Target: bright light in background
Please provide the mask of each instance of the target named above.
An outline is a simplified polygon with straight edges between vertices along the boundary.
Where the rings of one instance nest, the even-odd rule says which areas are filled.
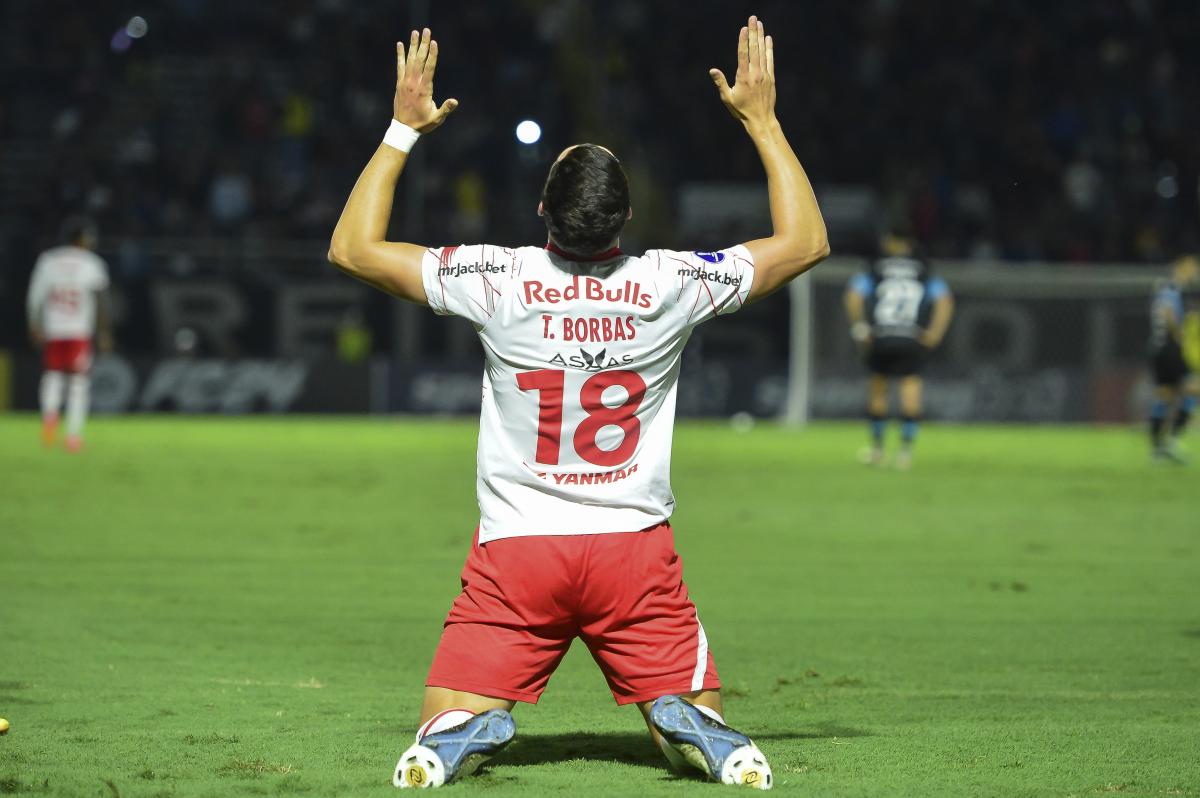
[[[522,120],[516,127],[515,133],[519,142],[528,145],[534,144],[540,140],[542,131],[540,125],[536,122],[532,120]]]
[[[114,52],[123,53],[129,50],[134,40],[142,38],[147,34],[149,27],[147,22],[142,16],[133,16],[124,27],[118,29],[113,35],[110,42],[110,47]]]
[[[1159,196],[1164,199],[1174,199],[1178,194],[1178,183],[1175,177],[1171,175],[1167,175],[1160,178],[1156,184],[1156,191]]]
[[[134,16],[128,22],[125,27],[125,33],[132,39],[139,39],[146,35],[148,31],[148,23],[142,16]]]

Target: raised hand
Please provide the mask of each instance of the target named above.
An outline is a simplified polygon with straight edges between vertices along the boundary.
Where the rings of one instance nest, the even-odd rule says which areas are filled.
[[[438,45],[431,37],[431,29],[425,28],[422,32],[412,31],[408,48],[406,52],[403,42],[397,42],[397,78],[393,115],[396,120],[424,134],[438,128],[458,105],[457,99],[446,99],[439,108],[433,101],[433,80],[438,58]]]
[[[708,71],[719,92],[722,101],[733,116],[748,126],[773,121],[776,96],[774,69],[774,53],[772,37],[766,35],[763,23],[755,16],[750,16],[747,26],[741,27],[738,44],[738,62],[734,86],[730,87],[721,69],[713,68]]]

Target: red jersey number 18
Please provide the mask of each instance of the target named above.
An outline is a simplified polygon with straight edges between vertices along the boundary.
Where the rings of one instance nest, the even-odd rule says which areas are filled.
[[[616,466],[628,460],[635,450],[640,434],[640,423],[635,414],[645,396],[646,384],[637,372],[616,370],[600,372],[589,378],[581,387],[579,401],[586,416],[575,430],[572,440],[576,453],[584,460],[597,466]],[[521,391],[539,391],[539,417],[536,462],[556,466],[560,457],[563,413],[565,374],[563,370],[540,370],[517,374],[517,384]],[[606,426],[617,426],[624,432],[621,441],[614,449],[601,449],[596,442],[600,431]],[[617,385],[626,391],[626,400],[615,407],[606,406],[602,400],[604,390]]]

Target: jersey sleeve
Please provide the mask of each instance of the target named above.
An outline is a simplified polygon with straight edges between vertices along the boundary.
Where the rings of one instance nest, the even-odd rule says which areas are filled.
[[[930,301],[935,301],[950,295],[950,290],[948,285],[944,279],[940,277],[932,277],[927,281],[926,294]]]
[[[863,297],[869,297],[873,291],[874,287],[874,280],[870,274],[866,272],[862,272],[853,276],[847,286],[848,291],[859,295]]]
[[[499,302],[511,282],[517,254],[511,249],[490,245],[471,245],[427,249],[422,261],[422,280],[429,305],[438,315],[457,315],[468,319],[481,328],[485,326],[495,312]]]
[[[745,304],[753,283],[754,273],[753,257],[745,246],[739,245],[731,248],[710,252],[687,252],[667,250],[650,250],[645,255],[658,266],[660,292],[665,305],[682,317],[686,325],[694,326],[717,316],[735,312]]]
[[[1174,318],[1177,323],[1184,312],[1184,305],[1182,293],[1170,288],[1163,288],[1155,296],[1152,305],[1152,312],[1163,318]]]

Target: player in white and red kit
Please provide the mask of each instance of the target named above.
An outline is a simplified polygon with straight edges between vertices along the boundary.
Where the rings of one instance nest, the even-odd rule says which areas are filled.
[[[334,233],[329,258],[344,271],[388,292],[471,321],[486,351],[478,459],[479,527],[462,575],[463,590],[453,604],[428,677],[418,740],[402,756],[393,777],[397,787],[436,787],[470,771],[510,741],[516,729],[509,712],[518,700],[535,704],[574,637],[584,640],[619,704],[637,703],[664,753],[676,764],[691,763],[717,781],[770,788],[772,775],[761,750],[723,721],[718,675],[695,607],[688,595],[668,520],[675,506],[668,474],[682,349],[695,326],[773,292],[829,254],[825,228],[809,182],[774,117],[774,44],[753,16],[740,33],[735,87],[716,69],[711,74],[723,101],[752,137],[767,172],[774,236],[715,252],[650,251],[639,257],[619,250],[618,235],[631,213],[627,180],[616,156],[588,143],[567,148],[551,167],[538,211],[546,220],[549,241],[544,248],[479,245],[435,249],[385,241],[395,184],[417,135],[438,128],[458,102],[432,103],[432,83],[438,52],[428,29],[397,46],[399,72],[392,128],[357,182]]]
[[[62,245],[45,251],[39,256],[32,274],[27,296],[27,313],[31,341],[43,352],[44,370],[40,386],[43,442],[48,446],[56,442],[65,391],[67,420],[65,446],[70,451],[80,451],[90,400],[90,376],[93,337],[103,352],[109,349],[112,341],[106,294],[110,280],[105,263],[94,251],[97,239],[95,227],[81,216],[66,220],[63,226]]]

